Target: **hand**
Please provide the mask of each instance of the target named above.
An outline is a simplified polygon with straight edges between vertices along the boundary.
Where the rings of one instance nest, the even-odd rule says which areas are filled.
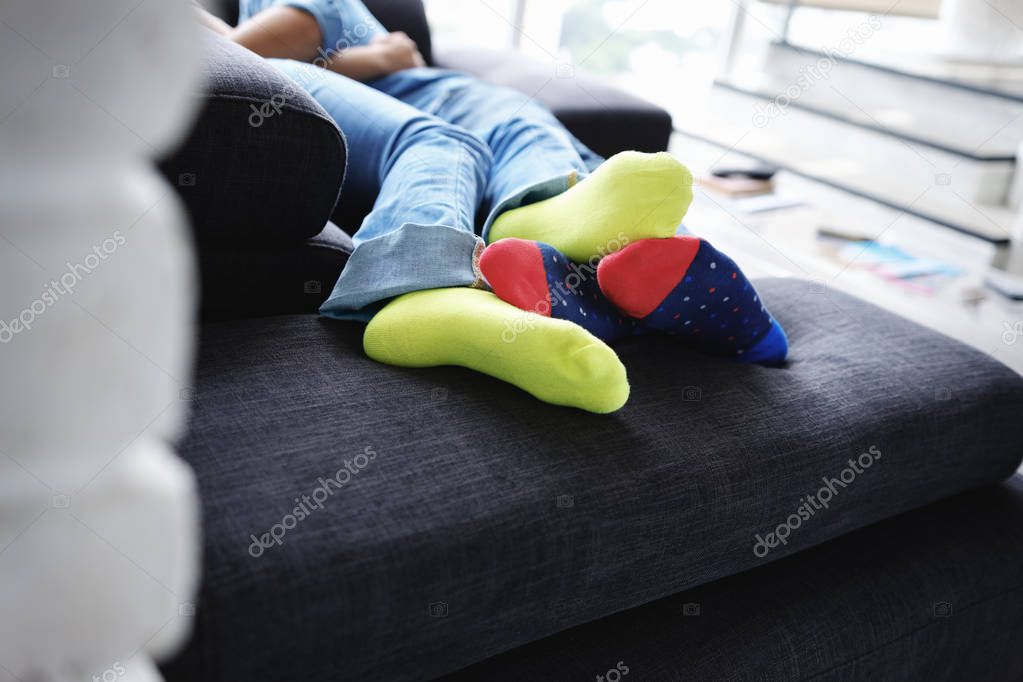
[[[425,66],[425,61],[413,40],[404,32],[396,32],[376,37],[367,45],[350,47],[331,56],[323,67],[353,79],[366,82],[409,68]]]
[[[381,75],[386,75],[410,68],[426,66],[425,61],[415,42],[405,32],[393,32],[373,38],[369,46],[377,52],[378,65],[381,71]]]

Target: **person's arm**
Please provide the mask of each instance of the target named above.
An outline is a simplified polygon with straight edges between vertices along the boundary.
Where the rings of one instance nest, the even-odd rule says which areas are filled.
[[[199,10],[204,23],[242,46],[263,57],[289,59],[308,62],[317,56],[322,39],[319,25],[311,15],[301,10],[288,6],[277,5],[264,10],[236,27],[232,27],[205,11]]]
[[[263,57],[292,59],[308,62],[356,80],[368,81],[405,69],[425,65],[425,61],[413,40],[403,32],[395,32],[377,37],[369,45],[352,47],[324,55],[320,52],[321,32],[315,19],[306,12],[288,6],[272,6],[236,27],[232,27],[203,9],[197,7],[203,24]]]
[[[356,80],[367,81],[409,68],[425,66],[425,61],[413,40],[403,32],[394,32],[377,38],[365,46],[354,46],[333,54],[326,60],[313,60],[317,65]]]

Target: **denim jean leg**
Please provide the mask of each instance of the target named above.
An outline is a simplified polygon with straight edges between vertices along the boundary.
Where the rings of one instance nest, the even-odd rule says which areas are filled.
[[[484,238],[492,222],[501,212],[551,197],[565,191],[603,160],[573,137],[545,107],[518,91],[488,83],[454,71],[426,67],[405,70],[371,82],[370,86],[410,105],[469,131],[483,140],[494,155],[483,203],[487,211],[483,229]]]
[[[348,166],[341,200],[350,193],[377,197],[373,208],[353,237],[355,249],[321,311],[325,315],[346,319],[369,319],[382,303],[395,296],[417,290],[479,284],[479,272],[473,260],[482,242],[474,230],[474,218],[485,190],[492,163],[491,153],[484,142],[474,135],[380,93],[360,83],[308,64],[284,60],[271,61],[295,80],[319,102],[344,132],[348,145]]]

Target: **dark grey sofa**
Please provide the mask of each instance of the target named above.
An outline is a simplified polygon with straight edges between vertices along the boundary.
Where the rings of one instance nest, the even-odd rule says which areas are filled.
[[[817,295],[806,282],[770,280],[757,283],[792,339],[792,364],[783,370],[734,365],[685,351],[664,339],[642,339],[618,346],[634,388],[629,406],[608,418],[545,405],[507,385],[462,369],[405,370],[375,364],[360,352],[361,327],[302,315],[210,323],[204,326],[191,435],[179,448],[197,472],[204,506],[205,571],[195,640],[171,680],[427,680],[547,637],[554,637],[459,674],[458,680],[587,680],[624,660],[640,679],[863,679],[855,670],[881,670],[880,680],[961,680],[971,665],[998,664],[978,680],[1016,680],[1023,669],[1023,652],[1007,643],[1022,636],[1023,492],[1019,481],[904,514],[916,508],[1011,476],[1023,453],[1023,381],[990,358],[842,295]],[[762,559],[755,554],[755,536],[770,531],[871,445],[883,456],[837,495],[831,505]],[[327,478],[368,448],[377,455],[316,511],[263,552],[251,545]],[[699,603],[700,616],[684,615],[689,602]],[[899,519],[841,536],[902,513]],[[939,617],[946,601],[954,615]]]
[[[191,195],[201,259],[220,263],[220,279],[205,277],[203,299],[211,320],[203,324],[190,433],[178,448],[197,472],[203,504],[204,570],[195,631],[187,648],[163,669],[169,681],[512,680],[638,679],[1020,680],[1023,665],[1023,478],[1011,478],[1023,456],[1023,379],[987,356],[860,301],[795,280],[764,280],[756,284],[791,337],[791,361],[780,370],[734,364],[685,350],[666,338],[634,339],[615,346],[629,372],[633,396],[622,411],[603,417],[541,403],[511,386],[461,368],[403,369],[372,363],[361,351],[361,326],[285,312],[306,300],[288,293],[261,300],[260,286],[274,291],[336,275],[344,261],[346,236],[332,224],[317,236],[317,223],[333,212],[345,151],[334,141],[335,185],[321,187],[320,211],[263,224],[260,196],[213,220]],[[195,136],[163,168],[170,177],[212,163],[205,124],[245,114],[245,96],[257,101],[284,85],[267,73],[245,86],[246,70],[262,68],[223,46],[216,73],[240,89],[200,121]],[[299,128],[274,129],[257,141],[242,127],[215,137],[234,154],[263,154],[260,143],[292,145]],[[296,118],[331,144],[314,103],[294,99]],[[221,238],[226,220],[257,233],[256,245]],[[809,494],[822,501],[829,488],[827,507],[801,518]],[[315,304],[331,283],[301,292]],[[222,174],[244,184],[244,164]],[[415,13],[418,2],[383,3]]]

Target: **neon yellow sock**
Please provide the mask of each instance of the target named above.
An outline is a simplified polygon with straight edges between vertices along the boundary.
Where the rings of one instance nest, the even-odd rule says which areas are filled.
[[[570,322],[525,312],[502,301],[493,293],[467,288],[449,288],[421,291],[402,295],[388,304],[370,321],[364,336],[364,349],[370,358],[386,364],[411,367],[457,365],[478,371],[510,383],[549,403],[571,406],[597,413],[610,413],[622,407],[628,399],[629,389],[625,369],[613,350],[581,327]]]
[[[552,245],[574,261],[585,262],[596,256],[603,256],[631,242],[648,238],[666,238],[674,235],[692,200],[692,175],[684,165],[667,153],[622,152],[610,158],[589,176],[565,192],[549,199],[505,212],[494,221],[487,236],[490,243],[508,237],[539,241]]]

